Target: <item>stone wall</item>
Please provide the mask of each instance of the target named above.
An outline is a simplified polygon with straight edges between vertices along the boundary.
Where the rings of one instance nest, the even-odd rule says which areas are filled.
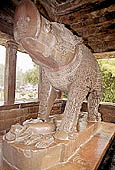
[[[105,102],[101,102],[99,106],[99,112],[101,113],[102,117],[102,121],[107,122],[115,123],[115,103]],[[88,112],[87,111],[87,102],[84,102],[82,107],[82,111]]]
[[[9,130],[12,124],[21,123],[27,119],[33,118],[37,118],[37,114],[39,113],[39,102],[33,102],[31,103],[24,103],[20,104],[10,105],[1,106],[0,109],[0,133],[3,133],[5,129],[6,130]],[[115,123],[115,104],[109,103],[101,103],[99,107],[99,112],[103,113],[102,114],[102,119],[103,121]],[[52,107],[51,115],[54,114],[59,114],[63,113],[65,107],[66,101],[67,100],[57,100],[54,104],[53,109]],[[84,102],[82,107],[82,111],[87,111],[87,102]]]
[[[11,126],[12,124],[21,123],[27,119],[34,118],[38,117],[37,116],[37,114],[39,110],[39,103],[29,103],[27,104],[21,104],[11,105],[1,106],[0,109],[0,131],[8,130]]]
[[[105,103],[101,103],[99,107],[99,111],[102,115],[102,120],[106,122],[108,122],[115,123],[115,103],[111,103],[107,102],[109,103],[106,102]]]

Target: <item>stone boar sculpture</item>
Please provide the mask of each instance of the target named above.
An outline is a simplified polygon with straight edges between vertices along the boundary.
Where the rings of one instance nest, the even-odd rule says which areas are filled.
[[[58,133],[66,134],[70,139],[77,133],[76,127],[79,120],[80,110],[83,102],[87,95],[88,103],[88,121],[94,122],[100,120],[100,115],[98,111],[98,108],[102,92],[101,73],[97,62],[95,58],[87,47],[83,43],[81,38],[76,36],[63,25],[55,22],[51,22],[46,19],[42,16],[34,5],[30,0],[25,0],[20,2],[16,10],[14,20],[14,37],[16,41],[22,45],[25,50],[29,53],[34,62],[41,66],[41,73],[40,96],[40,103],[39,107],[40,117],[43,121],[49,121],[49,116],[52,106],[57,95],[58,90],[68,92],[68,98],[61,123],[59,128]]]

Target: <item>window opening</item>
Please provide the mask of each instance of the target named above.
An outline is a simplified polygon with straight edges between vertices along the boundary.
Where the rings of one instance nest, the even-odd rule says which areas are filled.
[[[17,58],[16,81],[16,90],[15,103],[20,103],[36,101],[38,98],[38,73],[39,68],[32,60],[28,54],[20,52],[17,52]]]
[[[6,49],[4,46],[0,45],[0,106],[4,104],[4,75],[5,63]]]

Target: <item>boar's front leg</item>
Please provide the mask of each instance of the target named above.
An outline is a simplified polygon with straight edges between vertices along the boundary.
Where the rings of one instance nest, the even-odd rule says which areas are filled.
[[[43,69],[41,69],[41,77],[39,89],[39,96],[40,102],[39,107],[40,119],[41,119],[45,121],[49,121],[49,115],[51,111],[53,104],[57,96],[57,92],[56,91],[51,85],[47,78]]]

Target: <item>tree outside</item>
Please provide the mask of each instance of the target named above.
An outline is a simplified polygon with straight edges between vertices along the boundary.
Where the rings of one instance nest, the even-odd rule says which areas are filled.
[[[34,65],[34,69],[32,69],[26,72],[24,76],[24,81],[25,83],[29,83],[34,85],[38,84],[38,80],[39,82],[38,78],[39,72],[38,73],[39,67],[39,66],[35,64]]]
[[[35,64],[34,63],[34,68],[29,70],[24,73],[21,71],[23,70],[17,69],[17,83],[16,94],[16,98],[15,100],[19,102],[25,102],[30,101],[37,100],[38,96],[38,83],[39,79],[38,81],[39,73],[39,67]]]
[[[103,82],[104,92],[102,100],[104,102],[111,102],[115,103],[115,59],[99,59],[98,62],[102,72],[102,78]]]

